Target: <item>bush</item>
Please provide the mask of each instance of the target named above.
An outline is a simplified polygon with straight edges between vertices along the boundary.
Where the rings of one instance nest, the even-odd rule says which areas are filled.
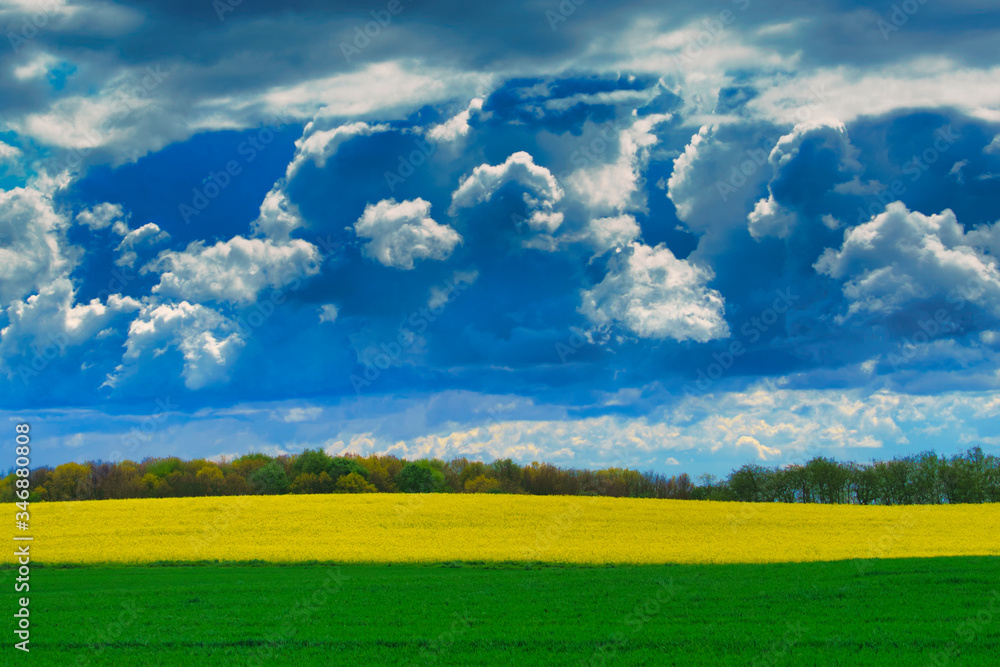
[[[307,472],[299,474],[292,482],[290,488],[290,492],[296,494],[320,494],[332,492],[334,487],[334,481],[327,472],[323,471],[318,474],[319,475]]]
[[[398,474],[395,481],[398,489],[403,492],[416,493],[427,493],[439,491],[443,488],[445,481],[443,473],[435,469],[426,461],[420,461],[413,463],[407,463]]]
[[[375,486],[369,483],[357,472],[352,472],[339,478],[336,483],[335,488],[338,493],[374,493],[378,491]]]
[[[352,458],[342,457],[335,457],[330,460],[327,471],[332,479],[336,481],[340,478],[352,474],[360,475],[367,483],[370,474],[369,471]]]
[[[294,458],[290,468],[294,477],[305,473],[313,475],[318,477],[322,472],[329,472],[332,458],[323,451],[318,449],[316,450],[306,450]]]
[[[490,478],[480,473],[480,475],[465,482],[464,488],[467,493],[490,493],[500,491],[500,481]]]
[[[273,461],[260,468],[251,475],[249,480],[256,492],[260,494],[270,495],[286,493],[289,490],[290,486],[284,467],[277,461]]]

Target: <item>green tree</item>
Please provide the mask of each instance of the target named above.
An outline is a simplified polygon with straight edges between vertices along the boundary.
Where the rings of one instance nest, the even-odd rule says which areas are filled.
[[[271,461],[251,474],[249,481],[253,487],[256,493],[268,495],[288,493],[290,486],[286,472],[283,465],[276,461]]]
[[[79,464],[71,462],[57,466],[49,477],[47,489],[49,496],[52,500],[84,500],[90,498],[90,466],[86,464]]]
[[[377,492],[377,488],[373,485],[367,482],[363,476],[356,472],[352,472],[341,477],[336,481],[335,490],[339,493],[373,493]]]
[[[500,484],[498,480],[488,477],[484,473],[465,482],[464,489],[467,493],[490,493],[500,491]]]
[[[303,473],[308,473],[317,476],[324,472],[329,472],[332,458],[323,451],[318,449],[312,450],[307,449],[294,458],[291,465],[291,472],[293,476],[297,476]]]
[[[333,457],[326,469],[332,479],[336,481],[342,477],[351,474],[356,474],[360,476],[367,482],[370,475],[369,471],[354,459],[346,457]]]
[[[733,471],[728,478],[728,486],[736,500],[746,502],[761,502],[763,494],[766,469],[759,465],[748,463]]]
[[[423,460],[407,464],[401,469],[396,478],[396,486],[400,491],[410,493],[427,493],[439,491],[443,488],[445,481],[443,473],[431,466],[429,462]]]
[[[292,481],[290,488],[290,492],[296,494],[321,494],[334,492],[334,482],[330,476],[325,470],[317,474],[308,472],[304,472],[296,476]]]

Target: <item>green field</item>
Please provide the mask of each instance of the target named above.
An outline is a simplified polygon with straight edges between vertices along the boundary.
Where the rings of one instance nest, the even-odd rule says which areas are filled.
[[[214,565],[106,568],[35,568],[31,574],[32,652],[28,663],[36,665],[537,665],[1000,665],[1000,558],[971,557],[766,565],[564,567],[459,565],[417,566],[377,565],[330,566]]]

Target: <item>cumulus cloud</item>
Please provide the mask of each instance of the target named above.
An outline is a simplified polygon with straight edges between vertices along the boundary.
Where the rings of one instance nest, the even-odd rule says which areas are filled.
[[[586,238],[595,250],[599,254],[618,248],[626,247],[641,235],[641,230],[633,215],[623,215],[619,216],[592,219],[588,224]]]
[[[908,209],[900,202],[893,202],[883,212],[866,223],[846,229],[840,249],[828,248],[814,265],[818,272],[844,281],[843,291],[850,303],[848,313],[891,314],[908,303],[940,296],[976,303],[995,313],[1000,313],[1000,274],[995,258],[982,250],[995,240],[996,230],[984,228],[966,234],[951,210],[929,216]]]
[[[58,348],[61,354],[68,347],[84,344],[94,338],[119,315],[140,309],[140,303],[134,299],[115,294],[108,296],[105,302],[95,299],[86,304],[75,304],[76,291],[68,278],[61,277],[44,286],[39,293],[11,304],[6,311],[8,325],[0,331],[0,363],[4,363],[9,376],[16,372],[12,362],[18,358],[34,357],[33,348]]]
[[[645,209],[645,201],[636,199],[639,192],[643,173],[648,162],[650,150],[659,140],[652,128],[671,119],[671,114],[654,114],[639,118],[619,133],[617,158],[610,163],[590,165],[573,172],[567,180],[576,197],[593,211],[612,213],[625,211],[632,208]]]
[[[277,241],[287,241],[292,231],[303,226],[304,222],[298,209],[289,199],[287,194],[281,186],[276,185],[266,196],[259,209],[259,216],[252,224],[252,231],[256,234],[266,236]]]
[[[201,242],[194,242],[183,251],[167,251],[143,268],[143,272],[160,272],[160,281],[152,290],[161,295],[199,302],[216,301],[243,304],[254,302],[261,291],[268,288],[282,288],[306,277],[316,275],[319,271],[320,256],[316,246],[298,239],[283,243],[277,243],[268,239],[249,239],[238,236],[226,241],[207,247]]]
[[[450,256],[456,245],[462,242],[462,237],[448,225],[439,224],[430,217],[431,203],[419,198],[398,203],[393,199],[383,200],[373,205],[369,203],[354,226],[355,233],[362,238],[371,239],[364,247],[365,253],[385,266],[406,270],[414,269],[414,260],[426,259],[443,260]]]
[[[337,306],[333,304],[324,304],[319,309],[319,322],[322,323],[326,322],[331,323],[335,322],[339,313]]]
[[[93,230],[100,230],[111,226],[116,234],[123,236],[128,233],[127,221],[128,216],[120,204],[102,203],[80,212],[75,219],[76,223],[84,225]]]
[[[729,329],[724,317],[724,300],[717,291],[707,288],[706,284],[713,276],[711,270],[676,258],[668,248],[662,245],[654,247],[639,243],[632,243],[628,251],[615,256],[603,281],[590,290],[583,291],[581,311],[592,321],[599,324],[616,321],[640,338],[671,338],[679,341],[692,340],[703,342],[729,336]]]
[[[470,102],[467,108],[447,121],[438,125],[432,127],[427,130],[426,136],[433,141],[451,142],[466,136],[470,130],[469,121],[473,112],[481,110],[483,105],[483,98],[474,98]]]
[[[126,234],[116,249],[120,254],[115,261],[115,265],[133,267],[138,257],[137,251],[145,247],[151,247],[170,238],[169,234],[163,231],[154,223],[150,222]]]
[[[984,148],[984,152],[990,154],[1000,154],[1000,133],[993,138],[991,143]]]
[[[0,140],[0,165],[16,165],[19,159],[22,155],[22,151],[18,148],[10,145]]]
[[[287,169],[287,178],[293,178],[305,161],[310,160],[318,167],[324,167],[328,159],[334,155],[342,144],[351,139],[361,136],[369,136],[373,134],[389,130],[390,126],[386,124],[371,124],[364,122],[356,122],[343,125],[327,130],[316,130],[315,121],[307,124],[303,132],[303,136],[295,142],[297,152]]]
[[[800,123],[793,128],[792,132],[780,138],[768,157],[773,176],[768,186],[768,197],[758,201],[747,217],[748,229],[756,240],[768,236],[788,238],[797,224],[801,212],[817,201],[820,196],[844,182],[854,182],[862,168],[857,160],[858,150],[851,144],[846,126],[838,120],[817,120]]]
[[[781,455],[781,450],[763,445],[755,438],[751,436],[744,435],[739,437],[736,443],[736,447],[750,447],[756,450],[759,460],[767,460],[768,456],[773,457]]]
[[[0,298],[3,305],[38,290],[69,269],[71,263],[64,257],[61,247],[61,237],[66,221],[55,211],[51,197],[37,189],[29,187],[0,192]]]
[[[551,172],[546,168],[535,164],[532,155],[522,150],[510,155],[505,162],[498,165],[484,164],[476,167],[470,175],[464,179],[453,193],[450,214],[455,215],[459,209],[470,207],[487,202],[507,183],[514,182],[525,189],[524,200],[531,212],[525,223],[534,231],[551,234],[562,224],[563,214],[552,209],[563,198],[564,192]]]
[[[794,212],[776,201],[773,195],[767,198],[759,200],[747,217],[748,227],[751,235],[756,239],[760,239],[766,236],[774,236],[780,238],[788,238],[797,223],[797,216]]]
[[[182,375],[187,388],[194,390],[227,379],[227,373],[245,342],[235,323],[217,312],[200,304],[193,304],[183,301],[177,304],[160,304],[150,303],[143,306],[139,315],[129,326],[122,363],[108,379],[106,384],[115,387],[126,377],[137,371],[143,358],[161,355],[169,349],[178,349],[183,355]]]
[[[768,156],[776,140],[775,131],[769,126],[741,123],[723,125],[715,124],[703,125],[691,138],[681,155],[676,158],[667,186],[667,196],[675,206],[677,216],[692,233],[710,237],[702,240],[700,249],[704,250],[709,243],[718,244],[718,238],[728,231],[745,225],[747,210],[753,208],[753,202],[771,174]]]

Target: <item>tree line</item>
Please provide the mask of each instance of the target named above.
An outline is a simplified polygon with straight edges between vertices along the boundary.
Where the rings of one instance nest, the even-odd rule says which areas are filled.
[[[148,458],[142,461],[67,463],[54,467],[39,467],[30,471],[30,501],[55,501],[303,493],[494,493],[548,495],[576,495],[756,502],[877,504],[886,505],[1000,502],[1000,459],[975,447],[949,458],[930,452],[861,464],[817,457],[801,465],[766,467],[753,463],[744,464],[723,478],[702,474],[697,485],[686,473],[671,476],[616,467],[597,470],[566,468],[536,462],[522,466],[508,458],[486,463],[465,458],[405,460],[392,455],[331,456],[319,449],[274,457],[258,452],[219,462],[204,459]],[[0,502],[13,502],[16,478],[12,471],[0,481]]]

